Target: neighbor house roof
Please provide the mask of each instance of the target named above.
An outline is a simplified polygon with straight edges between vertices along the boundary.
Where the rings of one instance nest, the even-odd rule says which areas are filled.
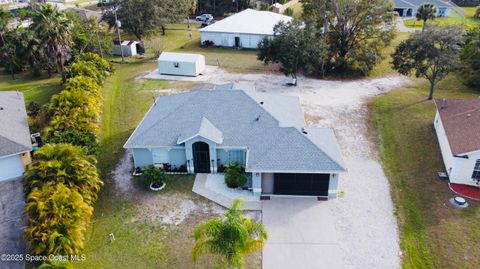
[[[167,52],[163,52],[159,55],[158,61],[167,61],[186,62],[195,62],[199,59],[204,58],[204,56],[200,54],[182,53]]]
[[[434,99],[438,111],[453,155],[458,155],[480,150],[480,99]]]
[[[178,146],[191,136],[201,135],[211,140],[216,140],[219,147],[247,148],[247,171],[259,171],[264,172],[275,171],[318,172],[339,172],[345,170],[334,135],[328,135],[320,130],[318,134],[312,128],[311,132],[301,133],[304,122],[298,98],[271,94],[231,89],[232,90],[199,90],[158,98],[145,117],[125,144],[124,148],[140,148],[173,147]]]
[[[250,34],[269,35],[273,35],[273,29],[275,25],[282,21],[287,22],[291,21],[292,17],[287,16],[268,11],[261,11],[250,9],[246,9],[199,30],[201,32],[216,32],[227,33]]]
[[[11,91],[0,91],[0,157],[30,151],[32,147],[28,122],[23,94],[19,92]]]
[[[394,2],[394,7],[403,8],[411,7],[413,8],[417,8],[422,5],[427,3],[432,4],[437,7],[452,7],[451,3],[447,2],[448,1],[436,0],[392,0],[393,4]]]

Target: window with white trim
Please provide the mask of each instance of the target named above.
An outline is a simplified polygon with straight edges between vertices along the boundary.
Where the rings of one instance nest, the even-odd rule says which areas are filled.
[[[473,179],[480,179],[480,160],[479,158],[476,162],[472,176]]]

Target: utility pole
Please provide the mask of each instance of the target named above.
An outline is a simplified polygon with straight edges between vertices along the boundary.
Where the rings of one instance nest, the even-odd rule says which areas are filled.
[[[124,57],[122,43],[120,32],[121,22],[117,20],[117,15],[116,10],[117,12],[117,8],[114,9],[115,23],[117,28],[117,32],[119,41],[119,44],[121,52],[122,60],[122,64],[124,61]]]
[[[97,42],[99,46],[100,52],[102,58],[104,57],[102,48],[98,32],[98,30],[95,30],[96,35],[97,39]]]

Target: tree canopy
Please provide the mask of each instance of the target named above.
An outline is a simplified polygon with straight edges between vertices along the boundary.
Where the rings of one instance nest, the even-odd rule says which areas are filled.
[[[468,85],[472,87],[480,87],[480,27],[468,30],[465,36],[465,43],[461,51],[460,55],[463,67],[463,74],[465,75]]]
[[[437,11],[435,6],[434,5],[429,3],[426,3],[422,5],[417,9],[416,18],[418,19],[416,20],[423,21],[422,30],[423,31],[424,31],[426,26],[427,20],[434,20],[436,16]]]
[[[194,230],[195,244],[192,253],[193,259],[196,261],[200,256],[206,252],[218,255],[220,259],[219,264],[232,269],[244,268],[244,256],[255,251],[261,250],[268,237],[266,231],[261,223],[254,222],[251,218],[244,216],[243,212],[240,208],[245,203],[241,200],[235,199],[232,206],[223,217],[213,218],[198,225]]]
[[[187,18],[187,16],[195,10],[196,4],[196,0],[114,0],[103,15],[103,20],[109,23],[110,27],[115,27],[115,17],[114,10],[116,9],[118,21],[121,21],[121,28],[129,33],[134,35],[141,41],[147,33],[160,27],[164,29],[165,24],[179,21]]]
[[[443,28],[437,27],[427,27],[424,32],[418,32],[411,35],[408,39],[401,42],[396,49],[392,56],[393,60],[393,68],[403,75],[411,75],[412,73],[417,77],[422,77],[428,80],[430,84],[430,91],[428,99],[432,100],[435,85],[444,78],[451,72],[455,70],[459,67],[459,57],[460,45],[462,42],[462,30],[454,26],[447,26]]]

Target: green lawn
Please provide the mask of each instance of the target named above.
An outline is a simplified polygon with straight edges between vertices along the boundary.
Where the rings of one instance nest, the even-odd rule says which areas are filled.
[[[116,189],[110,173],[117,164],[124,152],[122,146],[153,102],[152,97],[162,95],[157,90],[168,88],[182,89],[189,86],[184,83],[146,80],[141,79],[142,74],[154,68],[156,63],[154,59],[138,59],[127,64],[116,64],[116,72],[108,78],[103,88],[105,102],[100,135],[101,153],[99,157],[99,166],[104,178],[105,185],[95,206],[93,224],[88,234],[84,253],[88,260],[75,264],[75,268],[213,268],[213,257],[204,257],[195,265],[191,259],[191,249],[193,245],[192,230],[200,222],[212,216],[212,213],[199,210],[192,213],[180,224],[175,226],[162,224],[152,215],[159,215],[186,202],[192,201],[195,205],[210,206],[210,202],[192,192],[193,176],[170,176],[166,189],[158,194],[136,188],[132,189],[131,196],[119,194]],[[247,258],[248,268],[259,268],[261,260],[259,254]],[[116,240],[109,242],[109,233],[114,233]]]
[[[60,77],[58,76],[53,76],[52,78],[44,77],[33,77],[28,73],[24,73],[20,74],[16,74],[16,79],[12,80],[10,75],[4,74],[0,74],[0,91],[19,91],[23,93],[25,97],[26,104],[32,101],[36,102],[42,105],[48,102],[53,94],[57,93],[61,90]]]
[[[403,33],[399,32],[396,36],[394,40],[392,40],[391,45],[384,50],[383,54],[384,58],[376,65],[372,71],[370,76],[373,77],[381,77],[393,75],[398,75],[398,72],[394,70],[393,71],[392,64],[391,65],[392,59],[391,55],[395,50],[396,46],[402,41],[406,39],[407,39],[410,34],[408,33]]]
[[[476,8],[474,7],[463,7],[464,12],[464,16],[462,17],[457,14],[453,12],[451,16],[447,17],[443,17],[437,18],[433,21],[428,21],[427,24],[429,25],[433,24],[437,24],[440,26],[450,25],[454,24],[464,26],[467,28],[472,28],[480,24],[480,20],[474,17],[475,12]],[[410,19],[404,20],[404,24],[408,27],[417,28],[421,28],[423,24],[423,21],[418,21],[414,18]]]
[[[478,202],[471,201],[469,209],[461,210],[450,207],[447,200],[454,195],[449,190],[447,184],[439,180],[435,173],[444,169],[432,122],[435,114],[435,107],[432,101],[427,101],[428,88],[425,82],[416,80],[415,85],[408,88],[398,89],[386,95],[378,97],[373,101],[372,118],[377,131],[381,154],[384,167],[391,184],[391,191],[395,206],[401,233],[401,245],[403,253],[403,268],[477,268],[480,261],[478,246],[480,239],[480,207]],[[478,97],[479,92],[474,92],[464,87],[462,82],[458,75],[450,77],[438,85],[435,98],[459,98]]]
[[[303,12],[303,4],[302,2],[298,2],[298,3],[290,7],[293,9],[293,17],[296,18],[300,18],[302,16]]]

